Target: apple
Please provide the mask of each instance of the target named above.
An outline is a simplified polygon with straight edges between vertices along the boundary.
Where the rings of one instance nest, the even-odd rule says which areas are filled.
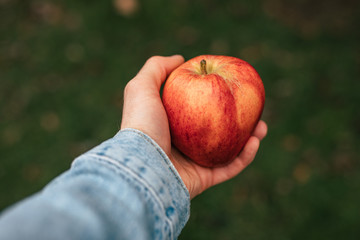
[[[167,79],[164,85],[162,99],[168,118],[172,142],[174,146],[193,161],[204,167],[219,167],[230,163],[240,152],[251,135],[261,116],[265,101],[265,92],[262,80],[254,68],[248,63],[236,57],[212,55],[202,55],[187,61],[174,70]]]

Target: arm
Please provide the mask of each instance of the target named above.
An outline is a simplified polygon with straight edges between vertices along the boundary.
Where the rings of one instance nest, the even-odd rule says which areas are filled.
[[[178,237],[189,216],[190,199],[212,186],[232,178],[244,169],[254,158],[259,146],[260,141],[266,134],[267,128],[265,123],[260,121],[253,134],[238,157],[228,166],[214,169],[204,168],[188,160],[171,145],[168,121],[159,95],[160,88],[167,75],[185,60],[180,56],[154,57],[148,60],[137,76],[128,83],[125,89],[123,114],[120,132],[114,137],[76,159],[69,170],[49,184],[44,190],[8,209],[0,216],[0,239],[173,239]]]
[[[164,152],[155,142],[142,132],[132,129],[126,129],[121,131],[113,138],[105,142],[79,157],[73,163],[71,169],[54,180],[41,192],[21,202],[4,212],[0,220],[0,239],[142,239],[174,239],[179,235],[189,216],[189,195],[187,190],[176,171]]]

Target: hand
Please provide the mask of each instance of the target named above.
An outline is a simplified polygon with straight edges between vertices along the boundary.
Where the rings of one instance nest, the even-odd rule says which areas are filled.
[[[137,75],[126,85],[124,93],[124,103],[121,129],[128,128],[138,129],[148,135],[159,144],[159,145],[169,157],[182,179],[190,193],[190,197],[192,198],[212,186],[230,179],[238,174],[253,161],[259,147],[260,141],[266,136],[267,130],[267,125],[262,121],[259,122],[250,138],[241,152],[229,165],[218,168],[206,168],[198,165],[191,161],[174,147],[172,147],[169,126],[167,116],[160,97],[160,88],[168,75],[177,67],[184,62],[184,58],[179,55],[168,57],[164,57],[156,56],[149,59]]]

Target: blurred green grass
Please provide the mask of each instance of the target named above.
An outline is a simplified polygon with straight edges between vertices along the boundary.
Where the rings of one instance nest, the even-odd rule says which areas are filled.
[[[219,54],[236,56],[247,61],[257,69],[264,82],[267,97],[263,118],[269,125],[269,133],[263,144],[255,162],[236,178],[209,190],[192,201],[191,218],[179,239],[358,239],[359,208],[360,196],[359,145],[360,141],[359,80],[360,48],[359,41],[360,5],[358,1],[345,0],[315,1],[308,0],[198,1],[183,0],[169,1],[116,0],[112,1],[82,1],[0,0],[0,210],[39,190],[49,181],[68,168],[75,157],[115,134],[120,124],[123,86],[135,75],[147,58],[153,55],[183,54],[186,59],[202,54]]]

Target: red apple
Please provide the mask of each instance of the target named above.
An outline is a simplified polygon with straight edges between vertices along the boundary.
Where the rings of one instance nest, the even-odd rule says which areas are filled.
[[[238,58],[226,56],[203,55],[194,58],[181,65],[170,74],[164,86],[162,99],[169,121],[172,142],[181,152],[200,165],[207,167],[218,167],[230,163],[240,152],[251,135],[261,116],[265,100],[265,90],[260,76],[250,64]]]

